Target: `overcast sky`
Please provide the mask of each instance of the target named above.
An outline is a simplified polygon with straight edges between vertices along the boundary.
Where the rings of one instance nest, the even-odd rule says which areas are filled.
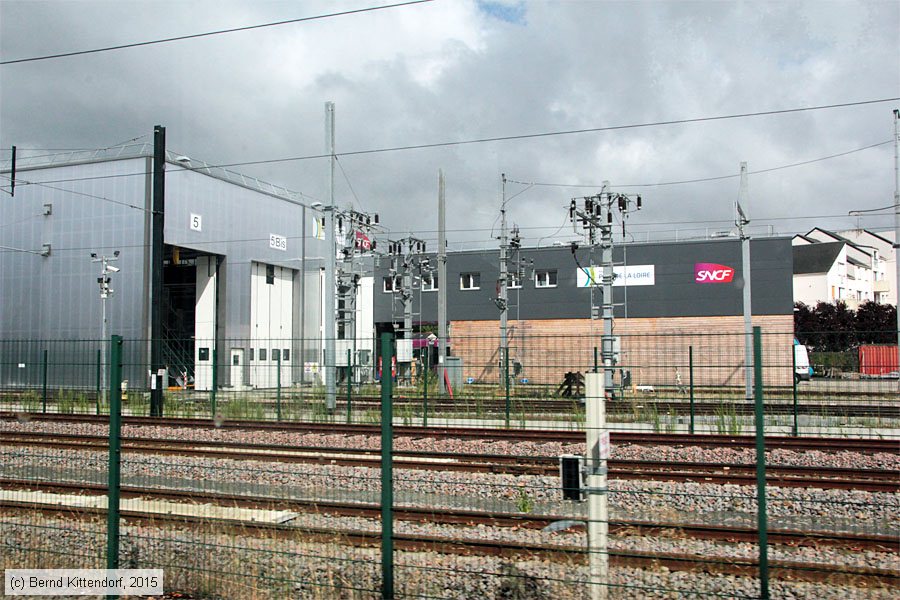
[[[24,156],[59,148],[102,148],[137,137],[151,143],[154,124],[166,126],[168,148],[215,165],[321,155],[325,150],[325,102],[335,101],[337,154],[376,149],[650,123],[886,99],[900,96],[900,2],[478,2],[442,0],[432,2],[161,44],[40,61],[0,65],[0,157],[7,160],[13,143]],[[628,228],[635,239],[689,237],[728,229],[739,188],[739,164],[747,160],[751,173],[880,145],[832,159],[749,176],[751,231],[791,234],[819,226],[836,230],[859,225],[875,230],[894,228],[890,211],[856,220],[847,211],[890,206],[894,190],[893,111],[900,101],[764,116],[341,156],[336,195],[338,205],[379,213],[393,238],[410,233],[435,241],[438,169],[445,171],[451,248],[494,246],[501,198],[500,178],[560,186],[507,184],[509,215],[530,244],[574,237],[565,212],[571,197],[596,193],[603,180],[643,196],[643,210],[629,216]],[[387,4],[376,0],[284,2],[0,1],[0,60],[6,61],[313,16]],[[233,168],[328,202],[328,160],[319,158]],[[648,185],[730,175],[735,177],[680,185]]]

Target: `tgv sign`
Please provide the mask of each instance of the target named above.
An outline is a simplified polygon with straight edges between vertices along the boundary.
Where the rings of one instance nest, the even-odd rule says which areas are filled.
[[[734,269],[728,266],[712,263],[695,263],[694,269],[695,283],[728,283],[732,282],[734,274]]]

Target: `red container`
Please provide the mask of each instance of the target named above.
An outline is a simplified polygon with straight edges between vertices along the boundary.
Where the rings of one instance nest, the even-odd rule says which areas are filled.
[[[858,351],[860,373],[866,375],[872,375],[876,376],[898,371],[898,347],[894,345],[864,345],[859,347]]]

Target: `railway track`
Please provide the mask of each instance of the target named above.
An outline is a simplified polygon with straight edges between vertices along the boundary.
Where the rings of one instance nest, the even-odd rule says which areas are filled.
[[[257,535],[270,539],[274,537],[371,547],[381,545],[380,531],[306,527],[287,522],[276,523],[231,519],[211,519],[202,516],[124,509],[120,516],[126,522],[152,525],[201,526],[246,537]],[[496,556],[587,563],[587,555],[584,546],[393,533],[394,548],[398,550],[472,556]],[[656,552],[620,551],[612,549],[609,553],[611,564],[632,567],[740,575],[754,577],[758,574],[758,564],[754,559]],[[810,581],[847,582],[856,585],[896,585],[900,571],[867,567],[841,566],[774,560],[769,560],[770,577]],[[831,545],[857,549],[863,548],[887,552],[897,552],[896,539],[879,536],[769,530],[769,543]],[[27,511],[72,518],[96,519],[106,514],[105,508],[4,499],[0,503],[0,509],[7,511]],[[495,525],[509,518],[520,526],[541,527],[551,516],[484,514],[479,515],[428,511],[427,518],[432,522],[442,514],[454,524],[489,523]],[[676,525],[683,536],[714,540],[756,542],[757,538],[754,529],[710,526]],[[614,535],[653,535],[668,526],[660,524],[612,521],[609,530]],[[377,505],[327,506],[317,502],[316,510],[338,514],[352,514],[377,518],[381,510]],[[396,519],[421,520],[422,510],[399,507],[394,512]],[[122,491],[145,498],[150,494],[166,494],[157,489],[145,490],[139,488]],[[196,494],[189,500],[207,502],[215,498],[207,494]],[[308,508],[278,500],[270,507]],[[48,489],[65,490],[58,484],[48,484]],[[22,483],[32,489],[37,483],[30,481]],[[14,482],[2,481],[4,489]],[[259,498],[249,501],[259,506]]]
[[[143,454],[188,456],[234,460],[255,460],[289,463],[306,463],[381,468],[380,448],[307,447],[227,442],[206,442],[186,440],[130,437],[122,440],[123,451]],[[557,475],[559,468],[558,457],[552,457],[405,451],[393,454],[394,468],[522,475]],[[751,485],[757,484],[756,465],[611,459],[608,463],[611,478],[724,484]],[[892,492],[900,491],[900,474],[890,470],[856,469],[773,465],[766,468],[767,482],[771,485],[786,487],[805,487]],[[10,445],[75,450],[107,451],[107,437],[70,434],[44,434],[17,432],[0,432],[0,445]]]
[[[840,400],[812,403],[805,399],[797,405],[797,414],[806,416],[839,415],[845,417],[863,417],[900,418],[900,404],[889,401],[879,404],[848,403]],[[648,395],[621,400],[607,400],[606,408],[607,414],[630,415],[645,409],[654,409],[660,415],[688,415],[691,409],[689,398],[672,393],[677,399],[669,400]],[[523,412],[532,415],[572,413],[574,407],[584,406],[579,398],[564,399],[558,398],[521,398],[511,397],[510,402],[511,410],[516,413]],[[428,399],[429,413],[438,416],[445,414],[457,414],[461,411],[477,409],[489,414],[504,414],[506,406],[504,397],[453,401]],[[718,415],[726,406],[729,411],[745,416],[754,414],[754,405],[743,399],[702,398],[695,400],[693,408],[695,415],[702,416]],[[766,415],[793,415],[795,409],[789,393],[784,398],[768,399],[765,403]],[[369,396],[352,397],[352,406],[360,410],[370,409],[379,410],[381,397]],[[421,397],[393,397],[395,408],[411,407],[420,409],[424,403]],[[346,411],[346,400],[339,400],[336,411]],[[272,398],[265,400],[266,405],[274,409],[276,401]]]
[[[279,422],[273,421],[123,416],[123,424],[136,426],[183,427],[221,429],[380,436],[380,425],[346,424],[335,422]],[[581,444],[585,442],[584,430],[573,429],[489,428],[459,426],[449,427],[395,426],[394,436],[443,439],[449,438],[464,439],[505,440]],[[778,448],[801,451],[814,450],[897,453],[900,440],[875,438],[842,438],[767,436],[764,443],[767,450]],[[643,444],[650,445],[755,448],[755,437],[750,435],[688,434],[670,434],[643,432],[613,431],[611,437],[612,444]],[[27,413],[0,412],[0,421],[37,421],[108,424],[108,416],[81,414]]]

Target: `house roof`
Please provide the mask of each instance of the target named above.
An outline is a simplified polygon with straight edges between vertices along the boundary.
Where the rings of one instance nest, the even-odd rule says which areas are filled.
[[[846,242],[821,242],[813,244],[793,246],[793,274],[825,273],[829,271],[838,257]]]
[[[816,227],[808,233],[807,236],[814,231],[819,231],[839,242],[843,242],[857,250],[867,255],[871,255],[871,253],[867,251],[855,242],[836,233],[819,227]]]
[[[871,231],[867,229],[858,230],[860,236],[867,235],[872,237],[880,241],[889,245],[893,243],[890,239]]]

